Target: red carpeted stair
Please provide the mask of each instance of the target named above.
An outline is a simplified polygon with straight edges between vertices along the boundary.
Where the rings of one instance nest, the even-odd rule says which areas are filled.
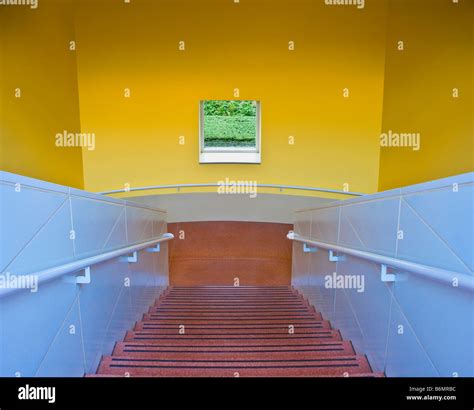
[[[127,333],[124,341],[116,344],[112,356],[103,357],[96,376],[152,376],[173,377],[196,376],[206,377],[285,376],[372,377],[383,376],[373,372],[365,356],[356,355],[351,343],[342,340],[339,331],[332,329],[330,324],[295,290],[289,287],[244,286],[240,287],[211,286],[199,287],[186,287],[174,286],[167,289],[131,331]]]

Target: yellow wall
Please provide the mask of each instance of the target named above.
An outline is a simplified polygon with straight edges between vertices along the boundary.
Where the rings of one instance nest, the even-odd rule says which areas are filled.
[[[474,170],[472,83],[473,79],[472,22],[474,18],[474,2],[462,0],[457,4],[443,0],[367,0],[363,10],[348,6],[328,6],[313,0],[271,0],[243,1],[239,4],[220,0],[134,0],[129,4],[114,0],[41,0],[35,11],[26,6],[1,6],[0,11],[0,169],[71,186],[82,187],[84,178],[86,189],[98,191],[122,187],[126,182],[134,186],[158,184],[213,182],[224,178],[256,180],[260,183],[312,185],[339,189],[347,182],[352,191],[374,192]],[[240,99],[259,99],[262,104],[262,165],[204,164],[198,163],[198,102],[202,99],[231,99],[235,87],[240,88]],[[55,147],[55,134],[63,131],[96,133],[96,151]],[[379,147],[379,134],[388,131],[421,133],[421,149]],[[77,38],[78,51],[69,51],[69,41]],[[296,50],[291,52],[286,48],[289,40],[295,41]],[[178,51],[178,41],[186,41],[186,52]],[[123,88],[131,88],[131,99],[123,98]],[[396,50],[399,39],[405,42],[405,52]],[[342,98],[342,88],[350,89],[350,99]],[[296,136],[296,145],[288,146],[288,135]],[[452,98],[452,88],[459,88],[459,99]],[[15,98],[14,90],[21,87],[22,98]],[[186,136],[186,145],[178,145],[180,135]]]
[[[75,54],[68,50],[70,40],[74,40],[74,29],[71,2],[67,0],[44,1],[40,0],[38,9],[18,5],[0,6],[0,46],[2,51],[0,62],[0,169],[6,171],[75,187],[83,187],[82,158],[82,148],[62,148],[55,145],[55,134],[64,130],[71,132],[79,132],[80,128]],[[15,88],[21,88],[21,98],[15,98]]]
[[[85,187],[94,191],[122,188],[125,182],[135,186],[158,184],[215,182],[223,178],[256,180],[260,183],[296,184],[342,189],[344,182],[354,191],[372,192],[377,190],[379,163],[379,138],[382,116],[386,5],[383,0],[367,0],[365,8],[328,6],[313,0],[266,0],[233,2],[220,0],[132,0],[130,4],[111,0],[81,0],[76,7],[76,27],[80,106],[82,131],[96,133],[96,151],[83,150]],[[260,99],[262,108],[262,165],[198,164],[198,102],[202,99],[231,99],[235,87],[240,89],[240,99]],[[177,51],[179,40],[186,41],[186,52]],[[123,98],[123,88],[131,88],[131,99]],[[344,87],[350,88],[350,99],[344,99],[342,93]],[[296,51],[288,52],[288,43],[295,40]],[[288,135],[296,136],[296,145],[288,145]],[[179,145],[179,135],[186,136],[185,146]]]
[[[390,130],[397,132],[419,132],[421,144],[418,152],[408,148],[381,148],[380,171],[379,189],[383,190],[454,175],[474,170],[473,123],[473,60],[472,26],[474,19],[474,1],[460,0],[458,4],[443,0],[390,0],[389,11],[383,116],[383,132]],[[398,40],[405,42],[405,51],[397,51]],[[452,98],[452,88],[459,88],[459,99]]]

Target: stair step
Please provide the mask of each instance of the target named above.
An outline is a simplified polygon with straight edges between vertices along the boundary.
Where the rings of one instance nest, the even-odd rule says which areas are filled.
[[[116,374],[128,373],[132,376],[164,376],[168,377],[187,376],[197,377],[206,376],[234,377],[237,371],[241,377],[249,376],[253,377],[260,376],[303,376],[326,375],[338,375],[342,377],[352,373],[368,373],[372,371],[365,357],[352,355],[311,359],[306,358],[300,359],[274,360],[270,359],[266,360],[261,359],[257,361],[239,359],[215,360],[196,360],[139,359],[114,357],[104,357],[99,368],[99,373]]]
[[[284,312],[289,310],[292,311],[301,309],[305,309],[311,311],[315,311],[314,307],[306,303],[273,305],[267,304],[248,304],[244,303],[240,304],[232,303],[222,304],[180,304],[158,303],[150,307],[156,310],[164,311],[175,310],[192,310],[199,311],[204,310],[211,311],[209,310],[222,311],[226,310],[229,311],[246,311],[244,310],[261,311],[270,310]]]
[[[249,360],[258,360],[259,358],[274,359],[278,357],[283,358],[292,358],[311,357],[313,358],[331,356],[346,356],[355,354],[354,350],[351,343],[346,341],[339,342],[326,342],[310,345],[270,345],[264,346],[260,345],[232,346],[207,346],[179,345],[177,346],[143,342],[120,342],[116,344],[113,353],[114,356],[118,356],[132,358],[136,357],[141,358],[178,358],[191,359],[195,357],[203,359],[243,357]]]
[[[169,290],[168,295],[173,295],[171,294],[180,295],[178,294],[187,295],[296,295],[297,293],[291,290],[252,289],[233,288],[221,289],[207,289],[185,290],[173,289]]]
[[[306,337],[302,338],[297,336],[291,338],[281,339],[262,339],[250,341],[244,338],[227,340],[225,339],[199,339],[191,340],[183,338],[176,338],[144,337],[136,336],[133,331],[128,331],[124,339],[126,343],[143,343],[164,346],[190,346],[201,347],[205,346],[212,347],[221,346],[230,347],[265,346],[311,346],[324,343],[332,343],[342,341],[339,331],[332,331],[328,334],[320,335],[317,337]]]
[[[276,315],[279,313],[289,314],[308,313],[313,313],[314,310],[304,306],[302,307],[284,309],[286,308],[257,308],[251,309],[235,307],[231,308],[198,308],[194,309],[186,308],[172,308],[150,307],[148,314],[149,313],[155,313],[160,314],[173,313],[186,314],[184,315],[193,314],[211,315],[214,314],[234,314],[238,315],[259,314],[269,314]]]
[[[303,340],[307,343],[318,340],[325,341],[337,341],[341,340],[340,333],[334,330],[322,330],[322,331],[304,334],[295,334],[291,335],[287,334],[265,335],[235,335],[231,336],[227,335],[168,335],[158,334],[147,331],[138,331],[140,332],[128,331],[125,337],[125,341],[143,340],[150,341],[156,341],[167,340],[176,342],[189,341],[196,343],[203,341],[210,344],[211,343],[224,345],[226,344],[241,343],[243,344],[256,342],[261,343],[268,341],[275,343],[290,343]]]
[[[244,323],[238,322],[225,324],[221,323],[207,322],[204,321],[200,322],[194,322],[185,324],[186,328],[201,329],[205,328],[210,329],[226,328],[233,329],[268,329],[270,328],[279,329],[283,328],[288,330],[288,322],[285,321],[281,323],[267,322],[261,324],[249,323]],[[158,328],[177,329],[180,324],[171,323],[171,324],[151,320],[147,321],[143,321],[137,322],[137,324],[142,323]],[[330,323],[328,321],[318,320],[308,320],[297,324],[293,326],[299,327],[319,325],[324,322]]]
[[[255,294],[282,295],[300,295],[297,291],[289,288],[285,289],[258,288],[238,287],[209,288],[196,288],[190,289],[185,289],[169,288],[165,294],[165,295],[176,294],[203,295],[210,295],[233,294],[238,295]]]
[[[174,353],[170,352],[151,352],[147,350],[143,351],[134,351],[134,353],[130,353],[130,349],[126,349],[126,353],[122,354],[114,353],[114,358],[141,359],[149,359],[176,360],[180,359],[192,361],[198,360],[215,361],[213,360],[230,361],[239,359],[248,361],[271,360],[281,360],[312,359],[347,355],[348,353],[343,350],[333,349],[329,351],[316,349],[316,350],[307,349],[303,351],[296,352],[288,351],[267,352],[263,351],[247,352],[194,352],[186,353],[178,352]],[[353,356],[353,353],[348,354]]]
[[[143,321],[149,321],[164,324],[200,324],[205,323],[228,324],[232,323],[237,324],[282,324],[287,325],[291,324],[295,325],[312,321],[319,321],[323,319],[320,313],[311,313],[311,315],[286,317],[249,317],[243,318],[239,316],[213,317],[198,315],[199,316],[166,316],[155,314],[144,314],[142,320]]]
[[[187,296],[189,297],[181,296],[167,296],[159,298],[158,301],[179,302],[189,302],[193,303],[197,302],[201,302],[205,299],[211,303],[228,303],[232,302],[239,303],[271,303],[280,302],[278,303],[287,302],[299,302],[304,300],[300,296],[281,297],[270,296],[266,297],[242,296],[221,296],[215,295],[213,296]]]
[[[183,324],[179,325],[163,325],[154,323],[150,321],[144,322],[137,322],[134,328],[135,331],[141,331],[145,330],[152,331],[156,334],[179,334],[180,326],[184,325],[185,334],[225,334],[230,335],[239,333],[240,334],[246,334],[253,333],[264,334],[268,333],[289,334],[289,325],[272,325],[250,326],[241,325],[235,326],[228,326],[224,325],[216,326],[200,326]],[[294,334],[309,333],[316,330],[326,329],[330,329],[331,327],[328,321],[319,321],[309,325],[293,325]]]
[[[147,375],[136,375],[130,376],[128,373],[127,375],[123,374],[110,374],[105,373],[101,374],[86,374],[85,377],[88,378],[106,378],[129,377],[150,377]],[[342,377],[353,378],[376,378],[385,377],[384,373],[377,372],[372,373],[353,373],[342,376]],[[321,378],[341,377],[339,374],[327,375],[311,375],[308,377],[323,377]],[[284,375],[283,377],[291,377],[291,375]],[[262,375],[262,377],[269,377],[266,375]],[[176,377],[182,377],[181,376],[174,376]],[[232,377],[236,377],[234,374],[231,378]],[[208,376],[203,377],[209,377],[213,375]]]
[[[230,286],[232,285],[215,285],[193,286],[171,285],[167,288],[170,290],[175,289],[189,289],[193,290],[194,289],[271,289],[269,290],[278,289],[285,289],[283,290],[293,289],[292,287],[284,285],[254,285]]]
[[[331,324],[293,287],[249,286],[207,286],[203,287],[181,286],[171,286],[165,290],[144,315],[141,321],[136,322],[133,330],[127,332],[123,342],[116,343],[112,356],[102,357],[97,374],[86,377],[145,377],[149,376],[162,377],[337,377],[383,377],[382,373],[373,373],[365,356],[357,356],[351,341],[343,341],[338,330],[332,329]],[[294,326],[290,334],[289,325]],[[185,333],[180,335],[183,326]]]
[[[193,302],[180,301],[174,302],[170,301],[166,299],[161,300],[163,301],[159,300],[153,306],[160,307],[181,307],[185,306],[194,307],[229,307],[231,308],[235,306],[234,302],[226,300],[219,302],[203,301],[201,300]],[[285,307],[306,306],[309,304],[301,299],[297,301],[288,301],[274,302],[276,301],[266,302],[262,301],[260,302],[255,302],[251,304],[247,302],[243,302],[237,306],[258,307]]]
[[[179,292],[184,293],[270,293],[274,294],[283,293],[295,293],[294,289],[288,288],[258,287],[240,286],[236,287],[232,286],[223,286],[221,287],[191,287],[187,288],[177,287],[170,287],[169,290],[170,293],[174,292],[177,293]]]
[[[293,334],[286,332],[271,330],[268,332],[262,332],[259,330],[251,330],[244,332],[233,330],[223,333],[209,333],[206,331],[200,331],[198,330],[194,332],[189,331],[184,334],[180,334],[176,331],[168,330],[161,332],[157,329],[151,330],[139,330],[133,332],[138,336],[153,336],[167,338],[172,338],[176,337],[183,338],[225,338],[229,339],[238,338],[250,339],[269,338],[289,338],[297,336],[302,337],[318,336],[322,334],[328,334],[332,330],[323,328],[317,329],[310,329],[306,332],[296,332]]]
[[[154,318],[190,318],[188,319],[197,318],[231,319],[232,318],[241,320],[252,319],[267,319],[272,318],[289,320],[293,318],[295,319],[300,318],[314,318],[315,312],[293,312],[295,313],[287,312],[236,312],[232,311],[218,312],[165,312],[157,311],[150,313],[150,316]]]
[[[208,294],[202,293],[203,294],[195,293],[185,293],[171,292],[163,297],[173,299],[189,299],[193,300],[202,299],[206,298],[211,300],[216,299],[222,299],[231,298],[233,299],[268,300],[272,299],[277,300],[296,300],[301,299],[301,296],[293,293],[280,293],[276,294],[264,293],[233,293],[235,292],[227,293],[221,293],[209,292]]]
[[[178,307],[182,306],[201,307],[205,306],[210,307],[216,306],[219,307],[265,307],[265,306],[279,308],[277,307],[312,306],[304,300],[299,298],[292,300],[288,300],[287,298],[278,300],[272,299],[262,299],[258,300],[254,299],[234,298],[216,299],[207,299],[207,302],[203,303],[203,299],[158,299],[153,306],[157,307],[161,306],[165,303],[169,306]]]

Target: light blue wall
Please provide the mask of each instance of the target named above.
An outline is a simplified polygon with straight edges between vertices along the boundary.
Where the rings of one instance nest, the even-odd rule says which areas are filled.
[[[310,300],[342,333],[344,337],[353,341],[356,350],[367,355],[374,370],[385,371],[388,376],[474,376],[474,296],[472,292],[419,277],[408,272],[395,271],[396,282],[381,282],[380,265],[346,255],[343,261],[329,262],[327,251],[320,249],[315,253],[304,253],[302,244],[295,242],[293,246],[293,285],[304,293]],[[316,240],[398,258],[473,276],[474,236],[473,212],[474,192],[474,172],[453,177],[322,206],[296,213],[295,231],[301,235],[310,236]],[[334,273],[341,275],[363,275],[365,282],[364,293],[351,288],[333,289],[325,288],[325,276]],[[398,236],[398,232],[403,232],[403,239]]]
[[[148,308],[151,303],[168,284],[167,244],[162,242],[159,254],[140,250],[137,263],[129,263],[117,258],[91,266],[91,284],[77,285],[74,274],[41,285],[35,294],[25,289],[0,298],[0,376],[81,376],[85,373],[94,372],[103,354],[110,354],[115,342],[122,339],[126,333]],[[166,212],[143,205],[94,194],[0,171],[0,271],[2,275],[23,275],[153,238],[166,232]],[[71,239],[71,230],[76,234]]]

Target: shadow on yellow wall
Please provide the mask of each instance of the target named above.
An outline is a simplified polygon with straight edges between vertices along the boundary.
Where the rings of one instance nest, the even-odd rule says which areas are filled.
[[[383,133],[402,134],[419,134],[419,146],[397,147],[381,147],[379,191],[468,172],[474,170],[473,97],[473,60],[472,23],[474,19],[474,2],[461,0],[458,4],[441,0],[416,1],[402,0],[391,0],[389,7],[389,13],[383,114]]]
[[[77,79],[76,56],[69,48],[69,42],[74,40],[74,32],[72,2],[68,0],[61,1],[39,1],[38,8],[33,9],[25,5],[0,5],[0,169],[11,172],[78,188],[83,187],[83,176],[82,151],[80,147],[62,147],[56,145],[56,134],[65,132],[72,133],[80,132],[79,109]]]

